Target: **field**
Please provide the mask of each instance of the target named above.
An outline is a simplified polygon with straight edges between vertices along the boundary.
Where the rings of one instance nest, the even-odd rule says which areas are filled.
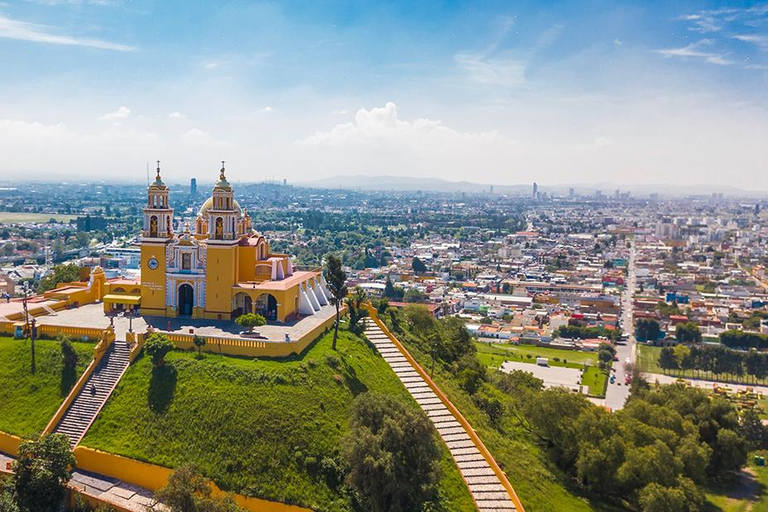
[[[94,344],[72,342],[80,357],[76,373],[64,375],[58,341],[40,340],[35,341],[36,353],[36,372],[31,374],[31,342],[27,340],[17,340],[7,337],[0,337],[0,395],[0,431],[24,437],[29,437],[43,430],[65,398],[74,383],[92,359]]]
[[[356,395],[368,391],[401,397],[416,406],[387,364],[364,341],[342,330],[337,353],[331,350],[331,334],[326,335],[299,358],[288,360],[253,360],[206,354],[199,360],[193,352],[171,352],[167,358],[166,371],[153,370],[149,357],[140,357],[127,371],[110,400],[82,442],[86,446],[170,467],[193,461],[222,488],[244,494],[297,504],[319,510],[349,510],[349,503],[333,482],[341,438],[347,430],[351,404]],[[443,457],[443,474],[439,491],[443,498],[438,510],[473,510],[473,502],[446,448]]]
[[[710,372],[691,370],[684,372],[680,370],[662,370],[658,364],[658,358],[662,347],[646,345],[638,342],[637,347],[637,363],[642,371],[647,373],[664,374],[676,377],[702,379],[711,381],[737,383],[749,385],[754,384],[753,378],[745,376],[740,377],[730,374],[726,375],[722,374],[718,375]],[[765,381],[762,381],[758,384],[765,385]]]
[[[78,216],[74,215],[40,213],[18,212],[0,212],[0,225],[4,224],[27,223],[46,223],[52,218],[59,222],[68,222]]]
[[[708,489],[706,495],[709,502],[706,511],[731,512],[768,512],[768,466],[756,466],[752,453],[749,458],[748,466],[739,476],[739,480],[735,486],[730,486],[726,489],[716,488]],[[761,455],[768,456],[768,452],[762,450]]]
[[[545,347],[539,347],[531,345],[517,345],[496,343],[490,344],[482,342],[476,342],[477,354],[478,359],[489,368],[496,369],[506,360],[513,361],[535,363],[537,357],[547,357],[550,366],[563,366],[571,368],[581,369],[587,361],[592,365],[597,365],[597,355],[593,352],[584,352]]]
[[[582,385],[589,387],[589,396],[601,398],[605,397],[608,378],[608,371],[602,370],[595,366],[589,366],[582,374]]]

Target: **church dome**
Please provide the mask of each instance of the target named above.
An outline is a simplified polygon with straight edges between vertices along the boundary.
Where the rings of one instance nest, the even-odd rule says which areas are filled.
[[[203,204],[200,209],[198,215],[207,216],[208,212],[213,209],[214,202],[213,197],[209,197]],[[233,199],[233,210],[239,214],[242,212],[241,208],[237,200]]]

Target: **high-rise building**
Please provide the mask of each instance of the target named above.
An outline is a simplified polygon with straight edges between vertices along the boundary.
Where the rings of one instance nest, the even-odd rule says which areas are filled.
[[[197,185],[196,178],[191,178],[190,183],[190,195],[192,196],[196,196],[197,194]]]
[[[538,186],[536,182],[534,182],[533,185],[532,194],[532,198],[535,199],[538,197]]]
[[[575,195],[575,191],[574,188],[569,188],[569,197],[570,199],[574,199]]]

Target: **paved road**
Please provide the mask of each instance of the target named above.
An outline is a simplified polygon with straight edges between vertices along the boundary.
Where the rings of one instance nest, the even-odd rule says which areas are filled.
[[[635,266],[635,245],[633,240],[628,264],[628,275],[626,283],[626,288],[622,296],[621,303],[622,312],[621,317],[623,331],[631,335],[624,345],[616,345],[618,362],[614,362],[612,373],[616,375],[616,380],[614,384],[608,384],[604,404],[612,410],[622,409],[629,395],[629,388],[625,384],[626,373],[625,368],[625,362],[628,357],[633,365],[636,359],[636,342],[633,331],[632,306],[632,299],[636,285]]]

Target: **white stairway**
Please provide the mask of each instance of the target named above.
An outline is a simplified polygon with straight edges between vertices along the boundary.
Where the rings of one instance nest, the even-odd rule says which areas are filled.
[[[368,319],[365,334],[402,382],[406,388],[432,421],[441,437],[447,446],[467,484],[479,510],[483,512],[515,511],[516,508],[509,494],[487,461],[475,445],[463,427],[385,333],[374,323]]]

